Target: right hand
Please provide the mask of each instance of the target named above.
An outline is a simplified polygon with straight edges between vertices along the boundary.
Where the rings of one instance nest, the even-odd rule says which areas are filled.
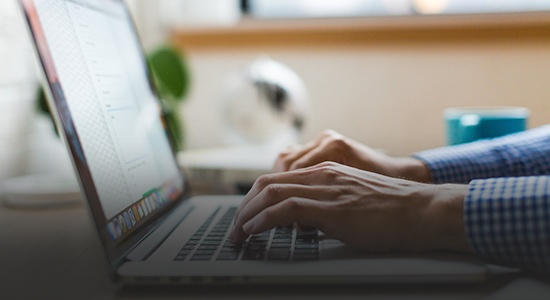
[[[328,236],[364,250],[375,252],[445,250],[471,252],[464,229],[463,210],[464,198],[468,191],[468,185],[433,185],[388,177],[331,162],[326,162],[315,166],[298,170],[261,176],[243,200],[237,212],[230,238],[233,243],[241,243],[251,234],[256,234],[278,226],[298,224],[302,227],[316,228]]]
[[[285,172],[312,166],[328,161],[335,162],[363,170],[397,178],[403,178],[420,182],[431,182],[432,180],[430,171],[424,163],[417,159],[410,157],[391,157],[373,149],[354,140],[346,137],[332,130],[326,130],[309,143],[303,146],[294,145],[290,147],[279,155],[274,166],[274,172]]]

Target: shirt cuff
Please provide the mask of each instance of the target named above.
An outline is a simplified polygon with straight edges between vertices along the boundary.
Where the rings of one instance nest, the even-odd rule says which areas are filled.
[[[475,180],[470,183],[464,206],[464,216],[465,230],[471,247],[477,255],[488,262],[546,272],[550,272],[550,176],[539,176],[535,177],[499,178],[492,179]]]
[[[500,166],[501,164],[498,157],[491,149],[489,141],[479,141],[479,142],[435,149],[425,151],[414,154],[413,156],[425,163],[430,170],[432,175],[433,182],[437,184],[446,183],[458,183],[467,184],[473,179],[500,177],[501,173]]]

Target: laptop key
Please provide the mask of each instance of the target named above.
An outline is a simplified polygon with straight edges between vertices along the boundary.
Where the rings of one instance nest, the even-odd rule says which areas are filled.
[[[292,241],[291,238],[287,238],[283,239],[279,238],[275,239],[275,237],[272,241],[272,243],[277,244],[291,244]]]
[[[318,244],[295,244],[295,249],[318,249]]]
[[[221,243],[221,241],[205,241],[201,242],[201,245],[220,245]]]
[[[178,254],[175,259],[177,261],[182,261],[186,259],[187,255],[184,255]]]
[[[212,255],[193,255],[191,258],[191,260],[195,261],[198,260],[210,260],[212,259]]]
[[[215,254],[216,250],[196,250],[194,254],[195,255],[209,255],[211,256]]]
[[[224,244],[226,245],[223,245],[222,249],[226,249],[228,251],[239,251],[244,247],[241,245],[230,245]]]
[[[192,250],[197,246],[195,245],[189,245],[187,244],[183,246],[182,249],[183,250]]]
[[[199,245],[198,250],[216,250],[220,247],[219,246],[215,245]]]
[[[192,250],[182,250],[177,254],[180,255],[186,255],[184,256],[191,254]]]
[[[223,246],[225,247],[222,247],[221,251],[228,252],[241,252],[241,250],[242,248],[229,247]]]
[[[278,248],[286,249],[290,250],[290,244],[271,244],[270,249],[280,249]]]

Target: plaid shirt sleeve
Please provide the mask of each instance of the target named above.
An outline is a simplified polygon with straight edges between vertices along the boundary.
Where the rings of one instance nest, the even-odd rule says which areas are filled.
[[[413,156],[424,162],[431,171],[434,183],[462,183],[466,184],[475,179],[503,177],[512,177],[550,174],[550,125],[492,140],[487,140],[466,144],[430,150],[418,153]]]
[[[534,176],[530,177],[500,178],[475,180],[470,183],[464,206],[464,218],[465,228],[469,243],[472,248],[480,257],[489,262],[550,273],[550,176]]]
[[[464,205],[465,230],[471,247],[479,256],[489,262],[545,272],[550,272],[550,175],[550,162],[550,126],[545,126],[530,131],[501,138],[457,146],[430,150],[413,155],[424,161],[431,171],[435,183],[469,183],[469,192],[466,197]]]

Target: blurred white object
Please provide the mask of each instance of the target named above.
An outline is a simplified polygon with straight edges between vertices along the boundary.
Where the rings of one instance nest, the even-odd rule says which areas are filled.
[[[250,14],[255,17],[264,18],[316,18],[373,16],[386,15],[397,15],[408,14],[412,12],[410,0],[341,0],[337,1],[331,0],[280,0],[276,1],[268,0],[251,0],[250,5]]]
[[[7,165],[11,167],[1,175],[0,179],[4,179],[0,184],[0,195],[4,205],[12,207],[40,208],[79,203],[81,198],[80,190],[67,152],[60,138],[56,136],[50,119],[46,115],[31,114],[27,118],[21,119],[29,123],[24,126],[18,126],[26,133],[17,138],[11,137],[11,155],[0,156],[2,160],[2,166]]]
[[[224,92],[221,114],[227,143],[235,145],[273,145],[275,149],[280,149],[282,145],[287,145],[300,142],[303,128],[307,121],[309,106],[308,96],[305,85],[300,77],[288,67],[278,62],[268,58],[259,58],[242,71],[230,77]]]
[[[27,35],[25,31],[22,18],[16,7],[16,1],[11,0],[9,1],[0,1],[0,86],[17,85],[36,81],[36,76],[33,64],[32,53]]]
[[[437,14],[459,14],[482,13],[521,12],[538,11],[544,11],[550,9],[550,1],[546,0],[341,0],[337,1],[331,0],[249,0],[250,14],[255,17],[262,18],[308,18],[341,17],[375,16],[394,15]]]
[[[221,26],[226,26],[235,24],[241,17],[240,0],[159,0],[159,6],[160,18],[164,25],[171,27],[188,27]]]
[[[201,194],[235,194],[246,193],[258,177],[271,172],[275,161],[280,150],[272,147],[262,146],[234,146],[230,147],[216,148],[193,150],[187,150],[178,154],[178,161],[181,168],[185,171],[193,192]]]
[[[49,117],[43,114],[33,116],[32,125],[26,138],[26,143],[21,153],[24,163],[22,167],[24,174],[58,174],[67,177],[75,178],[74,171],[66,148],[60,138],[56,135],[54,127]]]
[[[13,178],[2,182],[1,187],[3,204],[9,207],[34,208],[43,208],[69,205],[81,203],[81,195],[79,187],[74,177],[70,177],[54,174],[38,174]]]
[[[21,15],[17,10],[16,1],[0,1],[0,111],[3,115],[0,119],[0,180],[14,176],[20,175],[24,173],[22,166],[24,159],[21,154],[26,145],[32,113],[34,109],[34,101],[38,85],[35,72],[32,53]]]
[[[24,173],[24,158],[22,154],[27,145],[27,138],[32,126],[32,117],[34,109],[34,102],[37,86],[36,84],[27,84],[29,85],[0,86],[0,111],[3,112],[0,121],[0,180],[14,176],[20,175]]]

